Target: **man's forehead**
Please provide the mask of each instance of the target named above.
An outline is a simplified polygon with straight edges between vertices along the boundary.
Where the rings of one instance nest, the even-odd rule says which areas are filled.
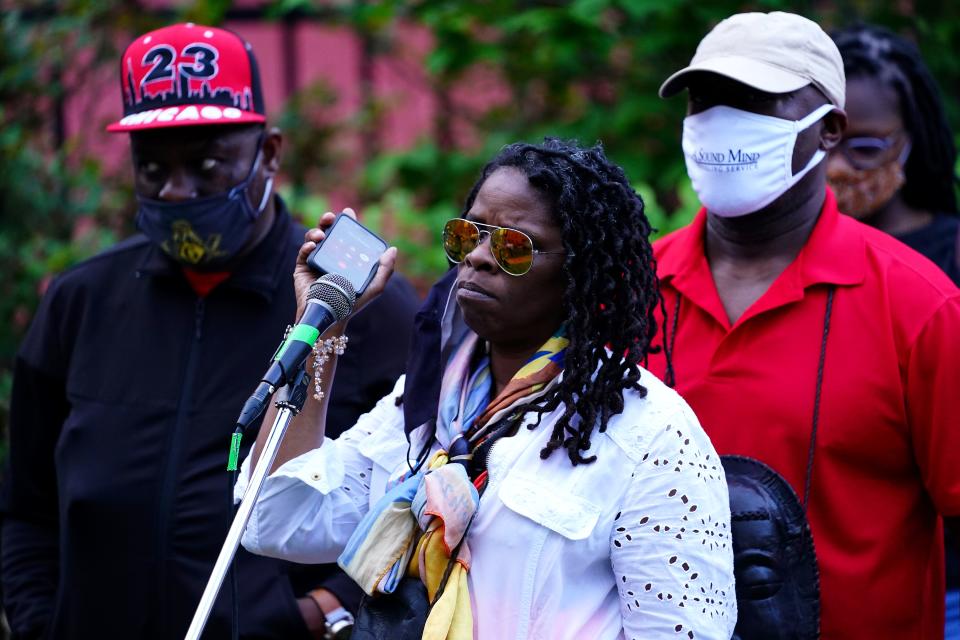
[[[750,104],[748,103],[775,105],[789,110],[794,108],[811,109],[826,103],[830,101],[819,88],[811,83],[796,90],[783,93],[770,93],[736,80],[714,73],[702,72],[696,78],[692,78],[688,85],[688,92],[691,105],[693,98],[719,104]]]
[[[748,84],[720,74],[705,71],[691,72],[686,82],[689,91],[693,93],[722,91],[730,92],[731,95],[740,95],[747,94],[765,96],[772,98],[786,97],[798,91],[779,94],[771,93]]]
[[[230,148],[245,144],[249,139],[256,138],[262,128],[258,126],[220,126],[198,126],[148,130],[131,132],[130,136],[132,148],[140,152],[162,150],[187,153],[219,148]]]

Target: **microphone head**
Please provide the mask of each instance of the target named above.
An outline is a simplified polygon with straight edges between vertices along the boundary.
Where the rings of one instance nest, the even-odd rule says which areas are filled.
[[[315,281],[311,286],[308,293],[308,300],[316,300],[324,302],[332,309],[337,321],[346,317],[352,311],[356,298],[354,287],[347,278],[339,274],[330,273],[322,276]]]

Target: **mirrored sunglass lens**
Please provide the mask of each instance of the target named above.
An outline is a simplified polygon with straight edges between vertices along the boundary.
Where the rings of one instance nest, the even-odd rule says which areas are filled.
[[[447,221],[443,231],[443,243],[446,254],[453,262],[461,262],[469,252],[476,247],[479,235],[477,227],[467,221],[460,219]]]
[[[532,266],[533,254],[532,240],[524,234],[513,229],[500,228],[493,232],[491,242],[498,264],[507,272],[513,275],[521,275],[527,272]]]

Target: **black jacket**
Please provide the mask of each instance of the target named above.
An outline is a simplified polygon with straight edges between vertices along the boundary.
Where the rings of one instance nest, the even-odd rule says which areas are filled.
[[[953,214],[936,213],[930,223],[923,227],[895,237],[932,261],[939,267],[952,279],[954,283],[960,286],[960,216]]]
[[[16,361],[11,411],[11,448],[3,501],[2,577],[8,615],[15,636],[67,638],[183,638],[231,520],[229,476],[225,469],[230,435],[240,408],[264,371],[296,309],[291,274],[304,229],[292,221],[280,202],[278,220],[269,234],[227,280],[201,300],[178,269],[142,236],[134,237],[60,275],[46,293]],[[410,284],[395,275],[385,293],[349,323],[349,347],[338,364],[327,430],[337,435],[390,390],[403,369],[417,298]],[[353,605],[360,593],[345,575],[330,576],[330,566],[295,569],[289,564],[249,554],[239,549],[240,632],[244,638],[303,638],[307,635],[294,596],[322,584]],[[229,638],[229,587],[225,584],[207,627],[206,638]],[[244,436],[243,456],[256,437],[255,428]]]

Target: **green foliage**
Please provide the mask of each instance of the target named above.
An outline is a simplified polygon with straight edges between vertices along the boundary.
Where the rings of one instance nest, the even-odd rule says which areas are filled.
[[[857,0],[825,4],[801,0],[724,0],[706,3],[699,0],[576,0],[569,2],[498,0],[478,3],[443,0],[385,0],[376,4],[354,3],[352,26],[377,42],[377,49],[387,55],[405,47],[389,25],[404,20],[428,27],[435,43],[424,63],[432,90],[438,97],[437,132],[410,150],[381,154],[366,165],[360,201],[397,225],[404,235],[401,244],[410,245],[405,266],[418,275],[434,274],[445,265],[434,247],[417,241],[434,242],[441,222],[457,211],[483,163],[505,144],[516,140],[539,141],[546,135],[577,139],[583,144],[602,142],[611,158],[622,165],[646,203],[648,216],[661,234],[683,226],[699,206],[687,179],[679,145],[685,102],[682,95],[665,101],[657,96],[659,86],[671,72],[686,66],[702,36],[720,20],[741,10],[790,11],[807,15],[830,30],[859,19],[884,24],[918,41],[946,92],[954,124],[959,121],[960,60],[945,54],[960,37],[960,8],[932,2],[892,3]],[[507,92],[507,98],[491,108],[475,109],[468,88],[477,69],[494,72]],[[480,141],[457,144],[451,132],[464,126],[474,129]],[[376,13],[376,20],[357,19],[364,11]]]
[[[338,127],[328,114],[328,109],[336,104],[336,94],[323,82],[317,82],[298,91],[289,98],[283,110],[276,119],[276,126],[285,134],[282,161],[282,174],[288,187],[282,192],[288,205],[295,213],[304,215],[304,220],[315,222],[324,211],[313,211],[320,201],[314,199],[320,196],[325,208],[327,200],[318,194],[311,194],[310,185],[325,184],[335,184],[341,177],[335,169],[348,159],[345,153],[336,149]]]

